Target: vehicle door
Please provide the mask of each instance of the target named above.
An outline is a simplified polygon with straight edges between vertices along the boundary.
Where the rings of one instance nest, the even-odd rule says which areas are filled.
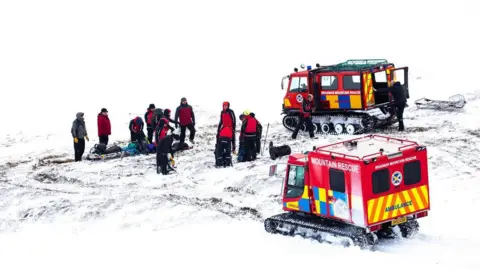
[[[409,68],[407,67],[402,67],[400,68],[396,68],[392,70],[393,75],[393,79],[400,82],[404,90],[405,96],[408,100],[409,98],[409,93],[408,76],[408,72]]]
[[[310,212],[311,208],[310,202],[309,191],[308,175],[307,170],[305,166],[288,165],[286,175],[284,187],[283,198],[283,206],[285,210],[290,211],[295,211]]]
[[[328,212],[328,216],[350,222],[351,220],[351,213],[349,205],[349,198],[348,194],[350,193],[349,186],[347,182],[346,174],[344,171],[332,168],[328,168],[329,181],[327,181],[328,188],[327,191],[327,200],[328,204],[327,208]]]

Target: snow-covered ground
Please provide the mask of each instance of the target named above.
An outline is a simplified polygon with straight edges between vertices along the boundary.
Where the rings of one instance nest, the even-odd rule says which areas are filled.
[[[476,79],[480,43],[472,32],[480,22],[471,14],[476,5],[469,1],[399,2],[398,6],[386,6],[385,1],[321,1],[263,1],[202,1],[158,3],[154,1],[97,1],[70,3],[63,1],[5,1],[0,4],[0,122],[0,269],[157,269],[165,267],[224,269],[267,268],[285,269],[311,266],[368,268],[381,267],[400,269],[420,267],[478,269],[480,262],[476,253],[480,237],[475,231],[476,209],[480,209],[480,194],[477,181],[480,177],[480,85]],[[288,143],[295,152],[348,137],[320,137],[312,142],[303,138],[293,142],[281,124],[280,110],[283,93],[280,89],[281,78],[300,64],[329,63],[366,57],[383,58],[410,67],[410,107],[405,111],[406,133],[397,134],[393,129],[384,133],[417,141],[428,146],[429,156],[431,211],[428,217],[420,220],[421,232],[416,238],[382,245],[375,251],[338,247],[302,239],[266,234],[261,219],[281,212],[280,196],[282,165],[278,177],[268,177],[269,166],[274,163],[266,154],[254,162],[237,164],[232,168],[213,169],[213,142],[222,101],[229,100],[237,115],[246,109],[254,111],[264,126],[270,122],[269,137],[277,145]],[[136,115],[142,116],[149,103],[174,110],[183,96],[187,96],[197,115],[197,143],[193,149],[177,156],[178,175],[160,176],[155,173],[153,155],[98,162],[48,164],[47,160],[65,160],[73,157],[73,143],[69,131],[76,112],[84,110],[91,140],[86,147],[87,152],[96,142],[96,115],[103,106],[109,108],[113,132],[112,141],[128,140],[128,121]],[[468,102],[464,109],[453,112],[418,110],[412,104],[419,97],[444,98],[457,93],[464,94]],[[375,42],[350,43],[365,38],[365,32],[378,37]]]

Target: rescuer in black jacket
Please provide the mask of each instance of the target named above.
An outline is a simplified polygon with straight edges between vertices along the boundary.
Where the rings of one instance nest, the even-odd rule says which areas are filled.
[[[298,133],[300,128],[305,123],[310,136],[310,138],[314,138],[314,131],[312,119],[311,114],[313,110],[314,105],[313,104],[313,95],[309,94],[307,98],[303,100],[302,107],[300,113],[299,120],[292,135],[292,139],[296,139]]]
[[[374,89],[374,91],[381,93],[388,93],[386,92],[392,93],[394,100],[394,106],[396,115],[399,122],[399,131],[404,131],[403,114],[406,104],[406,98],[404,90],[400,82],[394,82],[394,84],[392,80],[392,86],[390,87],[378,89]]]
[[[167,168],[168,162],[168,156],[169,152],[173,157],[174,152],[172,148],[172,143],[173,145],[174,140],[180,140],[180,136],[176,134],[169,134],[171,135],[167,135],[158,141],[157,145],[156,159],[157,171],[158,175],[160,172],[164,175],[168,174]]]

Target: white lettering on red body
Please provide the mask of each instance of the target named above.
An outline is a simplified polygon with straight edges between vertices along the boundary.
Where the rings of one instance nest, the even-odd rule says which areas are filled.
[[[414,160],[416,160],[416,156],[411,156],[413,157],[410,157],[398,160],[383,164],[375,166],[375,170],[388,167],[391,166],[402,163]]]
[[[328,160],[316,158],[311,158],[311,162],[315,165],[324,166],[332,168],[350,172],[357,173],[361,170],[360,169],[359,165],[350,164],[337,161]]]

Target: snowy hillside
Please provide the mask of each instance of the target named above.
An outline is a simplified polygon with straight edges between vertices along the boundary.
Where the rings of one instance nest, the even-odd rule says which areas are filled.
[[[476,250],[480,237],[475,231],[475,209],[480,208],[480,193],[477,182],[480,177],[480,124],[476,119],[480,113],[480,85],[476,80],[479,42],[470,33],[478,21],[469,11],[473,8],[469,2],[436,1],[434,13],[430,4],[403,0],[392,15],[400,28],[397,37],[385,34],[386,44],[359,43],[352,47],[350,41],[364,39],[364,33],[353,29],[363,12],[376,12],[373,33],[387,33],[392,25],[379,23],[391,10],[384,2],[371,0],[368,7],[357,1],[337,1],[330,3],[307,1],[277,2],[244,1],[231,3],[215,1],[168,2],[140,1],[135,4],[121,1],[84,1],[80,4],[63,1],[31,1],[25,6],[14,1],[0,3],[0,70],[1,107],[0,154],[0,269],[158,269],[166,267],[224,269],[266,268],[289,269],[312,266],[304,263],[311,260],[323,267],[353,267],[363,269],[380,266],[396,269],[428,267],[478,269],[480,265]],[[247,109],[255,113],[264,126],[270,124],[268,139],[277,145],[288,144],[296,153],[349,136],[321,136],[313,141],[301,136],[294,142],[281,123],[281,102],[284,94],[280,89],[281,78],[301,63],[335,63],[348,58],[386,58],[400,66],[410,66],[410,106],[405,113],[406,132],[399,134],[393,128],[382,133],[419,142],[428,146],[430,182],[431,210],[429,217],[420,220],[420,234],[412,239],[386,243],[371,251],[320,244],[309,240],[266,234],[262,219],[281,212],[280,191],[285,159],[279,159],[278,177],[268,177],[269,165],[276,163],[268,158],[268,151],[253,163],[235,163],[233,168],[215,169],[213,152],[215,133],[222,101],[229,100],[237,115]],[[184,95],[197,114],[197,143],[193,149],[177,156],[178,174],[166,176],[156,175],[153,155],[132,157],[102,162],[48,163],[73,159],[73,143],[69,131],[76,112],[84,111],[91,140],[87,145],[86,152],[97,142],[96,115],[103,106],[109,108],[113,132],[110,141],[127,141],[130,118],[143,115],[149,103],[174,110]],[[444,98],[457,93],[465,95],[467,103],[464,109],[452,112],[417,110],[412,102],[419,97]],[[339,30],[312,37],[312,29],[302,24],[317,22],[320,10],[321,22],[333,22]],[[305,49],[314,43],[315,50]]]

